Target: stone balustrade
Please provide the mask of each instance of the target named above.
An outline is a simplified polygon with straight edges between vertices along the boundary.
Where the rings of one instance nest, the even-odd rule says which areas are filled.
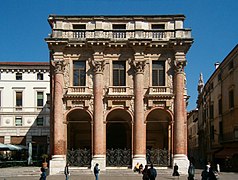
[[[142,39],[164,40],[168,40],[172,38],[191,38],[191,30],[189,29],[168,30],[67,30],[55,29],[52,34],[52,38],[61,38],[78,39],[78,40],[94,38],[107,39],[140,39],[144,38]]]

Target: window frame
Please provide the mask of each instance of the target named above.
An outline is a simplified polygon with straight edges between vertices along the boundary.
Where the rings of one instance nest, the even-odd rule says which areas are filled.
[[[23,122],[22,117],[18,116],[16,116],[15,119],[15,126],[22,126],[23,124]],[[20,123],[17,122],[20,121]]]
[[[112,79],[113,83],[112,81],[113,86],[126,86],[126,65],[125,61],[113,61],[112,64],[112,71],[113,75],[112,75],[113,77]]]
[[[36,95],[37,101],[37,107],[43,107],[44,105],[44,91],[37,91]],[[42,99],[38,98],[40,94],[38,93],[42,93]]]
[[[15,75],[16,80],[19,81],[17,80],[22,80],[23,79],[22,76],[23,76],[22,73],[17,72]]]
[[[152,86],[166,86],[166,82],[165,77],[166,79],[165,72],[165,61],[159,61],[155,60],[157,61],[152,61]],[[163,74],[161,78],[161,73],[163,73]],[[161,66],[161,67],[158,66],[162,65]],[[156,74],[153,73],[155,72]],[[159,67],[156,67],[157,66]]]
[[[86,86],[86,61],[73,61],[73,86]],[[83,66],[81,67],[77,67],[76,64],[79,63],[84,63],[82,64]],[[77,75],[78,76],[76,80],[75,75]],[[77,79],[77,84],[76,82]],[[82,78],[82,82],[81,80]]]

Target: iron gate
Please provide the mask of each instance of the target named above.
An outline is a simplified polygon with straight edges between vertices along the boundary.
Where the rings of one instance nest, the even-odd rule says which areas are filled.
[[[107,149],[106,156],[106,166],[111,167],[122,167],[122,166],[126,167],[130,167],[131,165],[131,150],[129,149]]]
[[[146,153],[147,163],[149,164],[153,164],[155,166],[162,166],[166,167],[170,166],[171,162],[170,164],[170,155],[168,151],[169,150],[157,149],[147,149]]]
[[[92,166],[91,165],[92,156],[91,155],[91,149],[77,149],[75,150],[68,150],[67,153],[67,160],[71,166],[88,167]]]

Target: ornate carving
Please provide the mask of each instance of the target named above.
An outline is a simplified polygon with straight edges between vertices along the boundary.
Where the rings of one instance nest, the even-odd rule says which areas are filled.
[[[52,62],[51,60],[52,64],[54,67],[55,74],[62,73],[60,74],[64,73],[65,67],[66,64],[64,60],[52,60]]]
[[[129,59],[128,61],[129,63],[134,69],[136,73],[144,73],[146,61],[145,60],[141,60],[139,62],[137,59],[137,61],[133,59]]]
[[[65,88],[68,88],[69,86],[69,64],[68,62],[65,66],[64,79]]]
[[[175,71],[179,73],[180,73],[184,72],[184,68],[186,65],[186,61],[179,61],[175,60],[174,63]]]
[[[105,61],[103,60],[98,61],[100,60],[94,60],[90,58],[89,60],[89,64],[92,66],[95,73],[103,73],[105,64]]]

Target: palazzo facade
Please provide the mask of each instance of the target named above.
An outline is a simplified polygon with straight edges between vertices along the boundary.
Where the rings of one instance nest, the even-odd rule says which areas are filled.
[[[167,165],[171,166],[174,162],[178,164],[181,172],[187,173],[188,162],[187,155],[187,131],[186,102],[187,98],[186,87],[186,77],[184,70],[187,61],[185,56],[193,42],[191,30],[183,27],[184,15],[129,16],[66,16],[50,15],[48,21],[52,29],[51,34],[45,39],[48,45],[50,53],[51,75],[51,149],[52,159],[50,163],[50,173],[54,174],[62,170],[69,159],[69,151],[84,149],[90,151],[90,167],[94,167],[95,163],[99,163],[100,169],[104,170],[116,164],[110,164],[110,153],[119,148],[130,154],[127,159],[131,168],[138,162],[143,164],[152,163],[148,153],[155,149],[165,150],[168,154]],[[124,166],[119,163],[117,166]]]

